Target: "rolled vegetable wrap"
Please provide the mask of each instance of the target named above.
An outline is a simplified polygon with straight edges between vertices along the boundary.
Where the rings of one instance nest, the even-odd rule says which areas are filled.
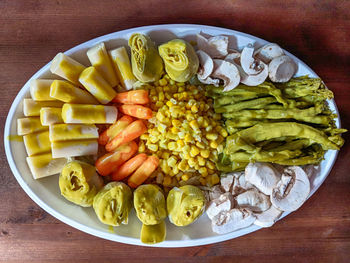
[[[165,199],[163,194],[161,190],[158,186],[151,184],[142,185],[137,188],[134,192],[134,207],[136,211],[137,216],[142,223],[146,225],[155,225],[161,223],[166,216],[166,208]]]
[[[159,53],[163,60],[165,65],[165,69],[170,78],[178,82],[185,82],[189,80],[197,72],[199,65],[199,61],[194,49],[189,43],[183,40],[179,39],[175,39],[159,46]]]
[[[121,182],[110,182],[101,189],[95,197],[93,201],[93,207],[98,218],[101,222],[108,225],[117,226],[128,223],[128,218],[130,211],[132,207],[132,192],[129,187],[125,184]]]
[[[206,200],[204,195],[202,191],[197,187],[190,185],[186,185],[179,188],[176,187],[171,190],[167,198],[167,208],[170,222],[171,222],[177,226],[186,226],[190,224],[196,220],[203,213],[205,206]]]
[[[128,43],[131,50],[131,58],[132,70],[137,79],[143,82],[151,82],[156,81],[160,78],[163,71],[163,65],[161,57],[159,55],[154,43],[152,41],[148,36],[140,34],[133,34],[130,38]]]
[[[102,188],[103,182],[101,178],[96,174],[95,167],[86,163],[78,161],[71,161],[64,166],[60,175],[59,180],[59,185],[62,195],[68,200],[76,204],[84,207],[88,207],[93,204],[93,200],[98,191]]]

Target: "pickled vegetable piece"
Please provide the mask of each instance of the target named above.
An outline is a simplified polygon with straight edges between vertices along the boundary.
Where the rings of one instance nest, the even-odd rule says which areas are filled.
[[[165,65],[165,69],[170,78],[176,81],[181,82],[185,82],[192,78],[193,75],[196,74],[199,66],[199,60],[192,45],[185,41],[181,39],[175,39],[159,46],[159,53],[163,60]]]
[[[102,133],[100,135],[98,141],[100,145],[105,145],[112,139],[116,136],[123,130],[131,123],[133,122],[133,118],[127,115],[126,115],[122,117],[121,118]]]
[[[162,221],[158,224],[154,225],[147,225],[143,224],[142,226],[140,239],[142,243],[149,244],[154,244],[159,243],[164,241],[166,236],[166,225],[164,221]]]
[[[167,209],[169,216],[169,221],[178,226],[186,226],[190,224],[200,217],[203,212],[205,208],[206,200],[204,195],[202,191],[198,187],[191,185],[186,185],[178,188],[174,187],[169,193],[167,200]]]
[[[130,211],[132,207],[132,193],[130,188],[125,184],[121,182],[110,182],[102,188],[94,198],[93,203],[93,207],[97,216],[102,223],[113,226],[117,226],[128,223],[128,218]]]

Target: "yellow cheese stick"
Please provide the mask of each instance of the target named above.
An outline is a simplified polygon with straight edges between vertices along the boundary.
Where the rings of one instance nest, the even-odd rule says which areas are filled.
[[[103,77],[112,87],[114,87],[119,83],[110,58],[108,55],[107,51],[103,42],[101,42],[88,50],[87,55],[91,63]]]
[[[48,130],[49,128],[42,125],[39,117],[30,117],[28,118],[21,118],[17,119],[17,133],[19,136],[28,134],[36,132]]]
[[[129,57],[127,52],[124,46],[123,46],[116,49],[111,50],[110,49],[109,54],[112,60],[113,64],[114,67],[118,77],[123,87],[127,90],[131,90],[132,89],[135,82],[137,81],[134,75],[133,75]]]
[[[112,87],[102,76],[94,67],[87,67],[81,74],[79,78],[80,83],[101,103],[103,104],[107,104],[109,102],[115,97],[117,93],[116,92]]]
[[[33,100],[40,101],[46,101],[57,100],[54,98],[50,97],[50,89],[51,83],[55,80],[43,79],[35,79],[30,82],[30,93]]]
[[[48,126],[53,124],[62,123],[63,123],[62,114],[62,108],[46,107],[44,107],[40,109],[40,120],[42,125],[44,126]]]
[[[54,58],[51,63],[50,70],[52,73],[57,75],[73,83],[73,84],[80,85],[79,80],[79,76],[81,73],[86,67],[81,64],[73,59],[62,53],[58,53]]]
[[[77,156],[94,155],[96,155],[98,150],[98,144],[97,139],[93,139],[91,140],[74,140],[70,141],[52,142],[51,144],[52,150],[52,154],[53,158],[65,158]]]
[[[67,161],[65,158],[63,158],[53,159],[52,156],[51,152],[49,153],[43,154],[30,157],[27,157],[26,160],[34,179],[38,179],[55,174],[60,173]]]
[[[112,106],[97,105],[75,104],[65,104],[62,108],[62,118],[65,123],[69,123],[100,124],[111,124],[115,122],[117,117],[118,112],[116,107]]]
[[[25,116],[40,116],[40,109],[43,107],[62,107],[62,106],[64,103],[60,101],[35,101],[31,99],[24,99],[23,102],[23,112]]]
[[[32,156],[34,155],[46,153],[51,151],[51,144],[49,138],[49,131],[45,131],[43,132],[25,135],[23,137],[24,143],[28,156]]]
[[[88,139],[97,139],[99,135],[98,133],[98,129],[95,125],[91,124],[54,124],[56,125],[51,125],[49,129],[50,133],[50,142],[59,141],[77,140]]]
[[[88,104],[99,104],[99,102],[88,92],[87,91],[75,86],[67,81],[61,80],[56,80],[52,82],[50,89],[50,96],[55,99],[65,102],[69,103]]]

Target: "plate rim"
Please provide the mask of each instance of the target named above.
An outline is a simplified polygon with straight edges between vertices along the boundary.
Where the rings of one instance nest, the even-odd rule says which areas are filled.
[[[40,197],[35,194],[24,180],[21,175],[15,164],[9,139],[12,120],[17,107],[23,97],[28,90],[29,82],[39,76],[49,68],[51,61],[50,61],[33,74],[20,90],[13,101],[7,116],[4,129],[4,139],[5,153],[11,170],[17,181],[21,187],[32,200],[44,210],[55,218],[68,225],[86,233],[108,240],[133,245],[156,247],[190,247],[211,244],[225,241],[245,235],[256,231],[263,228],[255,225],[239,230],[239,234],[235,231],[227,234],[195,239],[183,240],[165,240],[164,242],[153,245],[142,244],[139,239],[123,236],[113,233],[107,233],[91,228],[60,213],[45,203]],[[231,29],[213,26],[197,24],[161,24],[159,25],[153,25],[130,28],[114,32],[91,39],[73,47],[63,53],[69,55],[74,53],[80,50],[87,45],[91,46],[93,42],[108,41],[116,33],[123,35],[137,31],[141,31],[146,30],[151,31],[152,29],[156,30],[180,28],[192,28],[198,30],[214,30],[225,31],[236,36],[239,35],[257,41],[264,43],[270,43],[259,37]],[[323,183],[330,173],[336,160],[339,151],[331,151],[330,159],[327,163],[326,168],[326,174],[318,184],[309,194],[308,199],[314,194]],[[316,76],[319,77],[307,64],[283,48],[287,55],[300,62],[305,68]],[[341,127],[339,112],[334,99],[328,101],[334,105],[335,113],[339,116],[336,120],[338,127]],[[285,211],[279,220],[290,214]]]

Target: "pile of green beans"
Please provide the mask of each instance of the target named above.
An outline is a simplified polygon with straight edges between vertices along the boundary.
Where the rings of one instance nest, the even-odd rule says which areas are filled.
[[[226,146],[217,163],[217,169],[227,172],[241,170],[250,162],[270,162],[285,165],[296,165],[317,164],[322,160],[326,150],[339,150],[344,142],[340,134],[347,130],[337,128],[334,119],[336,115],[329,109],[326,99],[333,99],[333,93],[325,87],[321,79],[303,76],[291,79],[288,83],[273,84],[267,81],[255,87],[241,85],[225,93],[221,87],[208,86],[206,94],[214,99],[214,108],[217,113],[221,113],[225,120],[225,127],[230,135],[226,139]]]

